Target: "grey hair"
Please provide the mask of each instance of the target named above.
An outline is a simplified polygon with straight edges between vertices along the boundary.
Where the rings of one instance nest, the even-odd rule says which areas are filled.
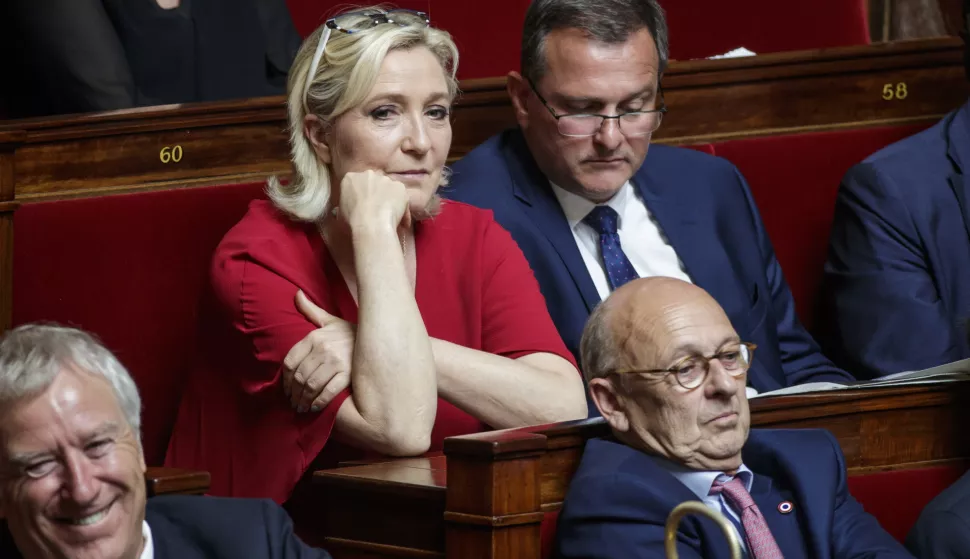
[[[528,8],[525,19],[521,45],[521,70],[523,75],[537,84],[544,75],[546,68],[544,52],[547,35],[556,29],[575,28],[582,29],[591,39],[610,44],[625,42],[630,35],[646,27],[655,41],[660,61],[660,73],[666,69],[669,53],[667,24],[664,12],[656,0],[534,0]]]
[[[587,385],[592,379],[605,377],[612,372],[621,368],[625,362],[623,358],[623,341],[616,334],[616,329],[610,324],[610,314],[611,306],[608,298],[597,306],[590,315],[583,330],[580,343],[580,358],[581,366]]]
[[[7,408],[16,403],[39,394],[48,388],[65,368],[73,368],[104,378],[110,385],[130,427],[140,442],[140,422],[141,402],[136,385],[126,369],[110,351],[90,334],[77,329],[51,324],[25,324],[5,333],[0,339],[0,408]]]

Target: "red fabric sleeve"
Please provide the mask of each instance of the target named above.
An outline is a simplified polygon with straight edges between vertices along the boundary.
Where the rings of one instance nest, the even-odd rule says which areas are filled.
[[[291,267],[284,261],[291,257],[302,257],[302,264],[322,268],[317,259],[307,259],[307,255],[293,254],[272,242],[263,242],[216,261],[212,276],[214,289],[223,306],[229,313],[232,326],[250,342],[252,355],[261,367],[240,379],[240,385],[244,392],[252,395],[263,393],[278,398],[288,406],[282,389],[281,376],[283,360],[292,347],[314,330],[315,326],[297,310],[294,299],[298,289],[302,289],[311,300],[332,314],[337,315],[327,292],[320,286],[324,282],[322,269],[318,272],[319,276],[291,280],[287,278],[303,276],[299,266]],[[305,468],[323,448],[335,424],[337,411],[350,393],[349,388],[338,394],[319,414],[298,414],[294,411],[292,416],[293,424],[300,432],[299,439]]]
[[[483,350],[514,359],[532,353],[551,353],[562,357],[576,367],[575,360],[564,344],[549,314],[533,272],[522,252],[509,233],[494,221],[490,221],[485,230],[483,253],[483,283],[482,322]]]

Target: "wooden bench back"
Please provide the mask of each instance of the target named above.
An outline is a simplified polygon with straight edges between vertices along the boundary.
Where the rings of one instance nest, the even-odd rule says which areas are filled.
[[[445,441],[445,456],[349,467],[316,473],[323,513],[317,520],[315,535],[338,557],[442,557],[467,559],[540,558],[542,524],[547,514],[558,511],[588,438],[609,435],[600,419],[456,437]],[[850,476],[945,466],[964,471],[970,459],[970,440],[961,434],[970,417],[970,381],[945,385],[859,390],[752,400],[752,426],[758,428],[827,428],[837,437],[844,452]]]

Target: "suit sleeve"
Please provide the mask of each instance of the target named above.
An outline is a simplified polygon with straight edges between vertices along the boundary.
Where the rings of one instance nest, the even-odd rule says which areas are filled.
[[[843,383],[855,380],[852,376],[835,366],[822,352],[818,344],[801,323],[797,316],[794,301],[750,190],[741,174],[735,169],[750,211],[755,228],[757,241],[764,267],[765,276],[770,293],[770,316],[775,317],[780,357],[784,374],[788,386],[810,382],[834,382]]]
[[[557,525],[557,557],[561,559],[622,559],[659,558],[665,556],[664,546],[665,516],[650,509],[646,503],[655,502],[656,498],[646,485],[647,481],[621,476],[604,475],[592,478],[583,478],[573,481]],[[683,559],[702,559],[703,555],[699,539],[691,529],[692,521],[685,519],[678,534],[678,555]]]
[[[544,299],[534,274],[521,250],[508,232],[495,222],[490,220],[486,228],[483,254],[485,275],[483,279],[482,326],[483,350],[514,359],[532,353],[550,353],[560,356],[576,366],[573,355],[568,351],[551,319]]]
[[[897,195],[893,181],[869,164],[860,164],[850,170],[844,179],[838,195],[825,273],[826,289],[826,311],[832,315],[834,330],[832,338],[833,353],[859,376],[868,378],[909,370],[917,370],[966,357],[966,344],[958,326],[948,319],[923,252],[921,240],[907,206]]]
[[[846,469],[844,457],[837,441],[831,433],[824,431],[835,453],[838,481],[836,488],[831,538],[831,557],[838,559],[912,559],[912,555],[898,542],[884,530],[875,518],[864,510],[862,506],[848,491]]]
[[[950,511],[940,511],[929,514],[922,515],[916,525],[907,537],[906,546],[914,555],[923,559],[965,559],[970,549],[970,525],[967,518]]]
[[[294,533],[292,521],[286,511],[271,500],[263,500],[263,507],[268,548],[266,557],[273,559],[331,559],[330,555],[324,550],[308,546]]]

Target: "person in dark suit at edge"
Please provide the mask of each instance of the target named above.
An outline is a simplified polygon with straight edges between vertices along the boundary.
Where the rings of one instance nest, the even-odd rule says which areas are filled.
[[[7,98],[9,117],[14,118],[113,110],[164,104],[227,100],[284,94],[287,73],[302,40],[293,24],[285,0],[5,0],[0,3],[0,39],[9,73],[0,88],[0,95]]]
[[[933,498],[924,508],[908,534],[905,543],[907,548],[920,559],[970,559],[970,470],[949,487]]]
[[[767,391],[810,381],[852,381],[852,376],[832,365],[797,319],[793,300],[751,194],[740,172],[727,161],[688,149],[649,144],[652,134],[660,125],[665,109],[660,83],[667,62],[668,44],[664,13],[655,0],[535,0],[528,9],[523,30],[521,72],[510,72],[507,85],[519,127],[493,136],[455,164],[452,185],[442,193],[447,197],[493,210],[496,220],[513,235],[532,267],[559,333],[573,353],[577,353],[581,331],[591,310],[613,290],[635,277],[667,276],[693,282],[711,293],[727,312],[737,330],[762,349],[748,376],[752,388]]]
[[[677,279],[656,277],[636,280],[617,290],[592,313],[581,341],[582,364],[593,399],[614,437],[588,441],[578,469],[570,484],[557,525],[557,551],[562,559],[626,559],[664,556],[665,522],[677,504],[696,500],[727,517],[749,559],[891,559],[912,558],[848,492],[846,466],[837,440],[828,431],[816,429],[750,429],[750,413],[745,391],[745,378],[757,346],[741,339],[716,301],[700,288]],[[680,558],[728,559],[729,553],[722,530],[707,517],[689,516],[679,524],[676,542]]]
[[[83,331],[49,325],[24,325],[0,337],[0,557],[10,559],[329,559],[327,552],[307,546],[294,535],[288,515],[271,500],[233,499],[197,496],[165,496],[146,500],[145,467],[139,432],[141,403],[135,383],[121,364],[107,349]]]
[[[970,311],[970,182],[965,180],[965,171],[970,164],[970,100],[929,129],[880,150],[849,170],[843,179],[837,198],[823,285],[823,314],[830,334],[819,337],[829,355],[861,378],[874,378],[893,373],[923,369],[970,357],[966,326]],[[970,54],[966,31],[970,0],[963,0],[965,64],[970,77]]]

